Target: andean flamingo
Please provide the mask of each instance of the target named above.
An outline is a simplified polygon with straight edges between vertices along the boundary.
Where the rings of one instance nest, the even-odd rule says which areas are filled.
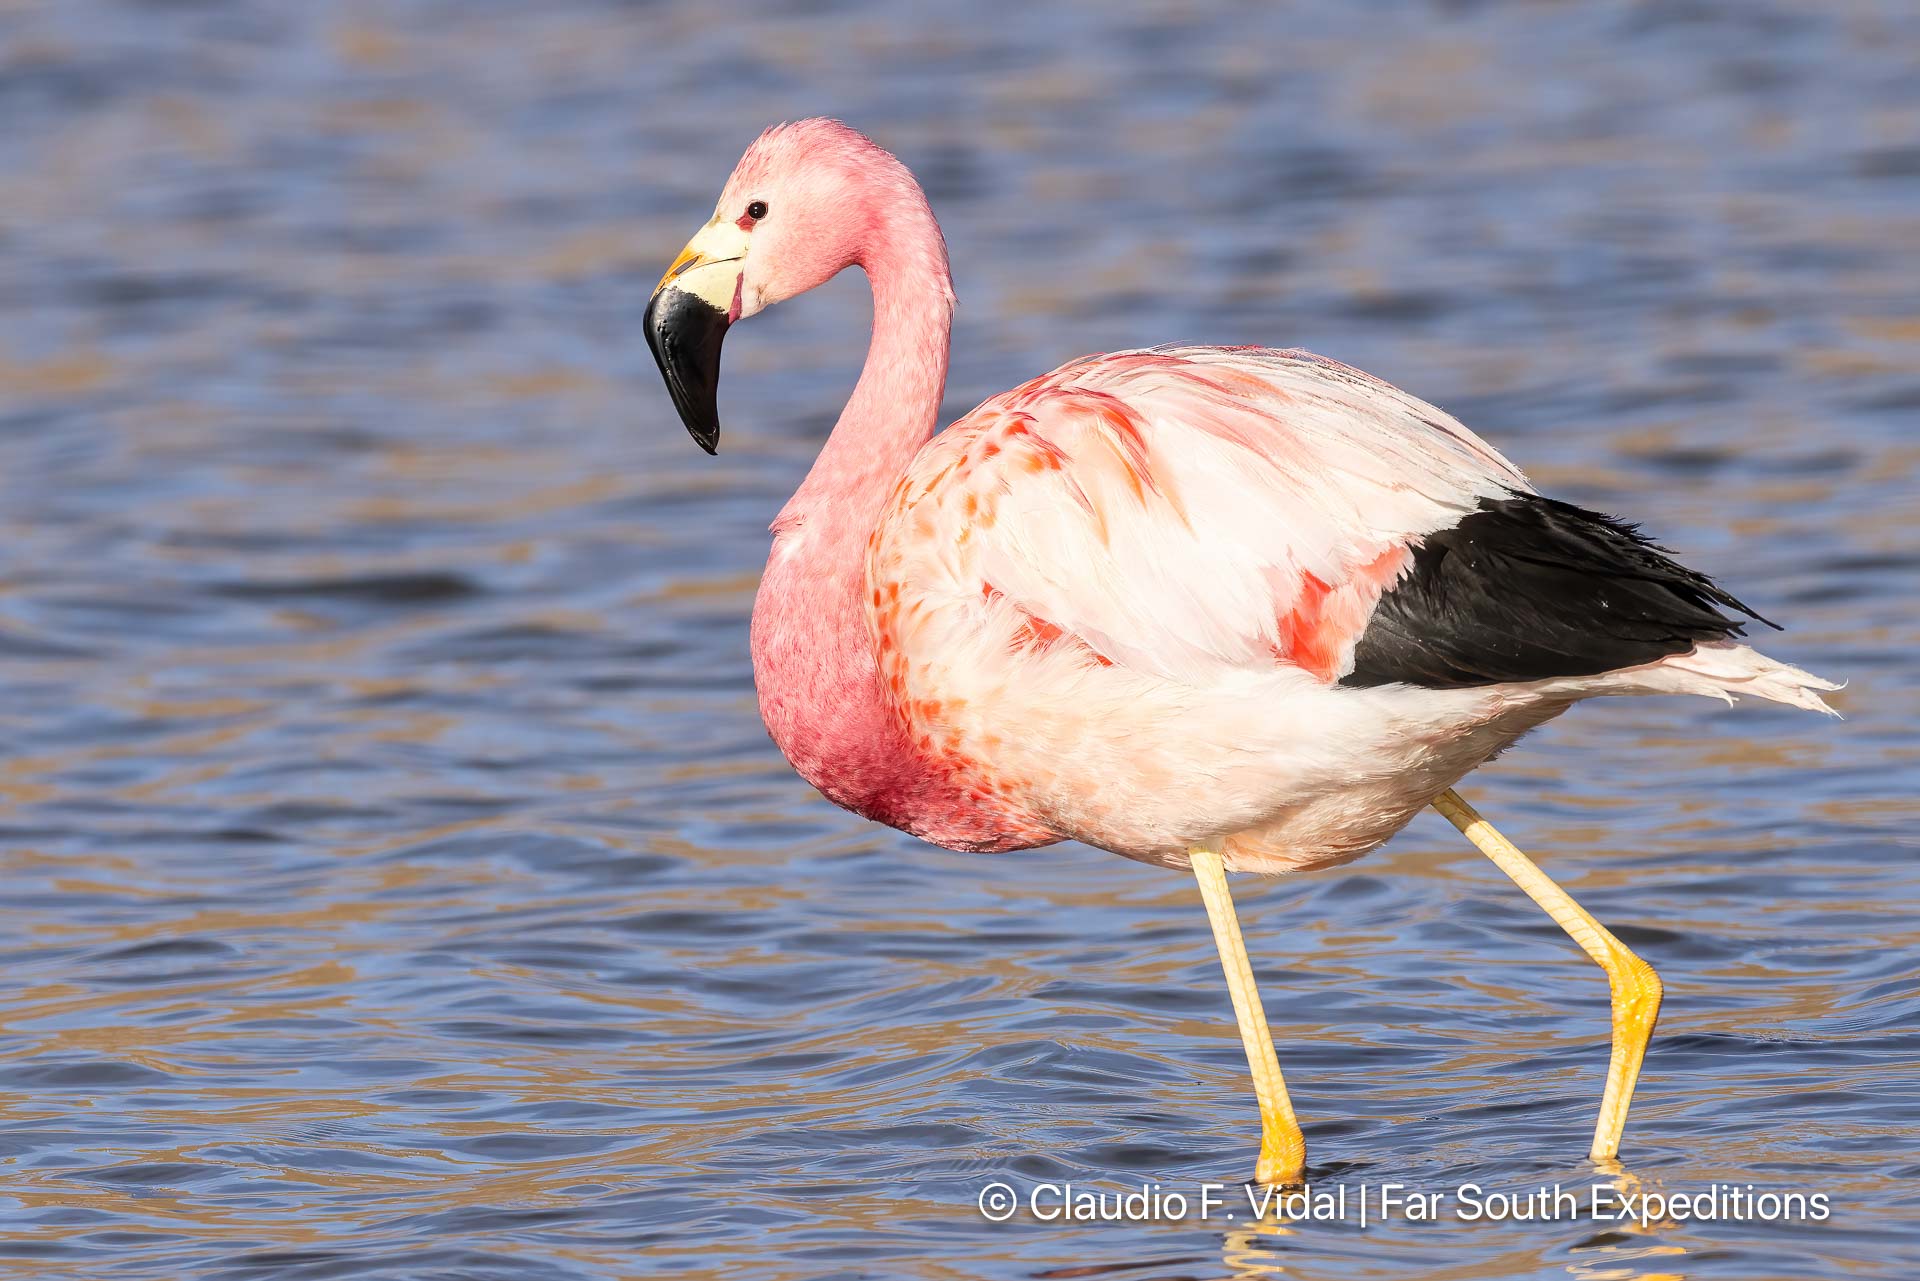
[[[920,187],[898,159],[837,121],[813,119],[769,129],[745,151],[706,223],[669,268],[646,309],[645,331],[685,427],[711,453],[718,442],[716,387],[722,339],[730,324],[860,266],[875,300],[871,345],[855,390],[803,483],[772,524],[773,546],[752,614],[751,644],[761,712],[773,739],[801,775],[837,805],[954,850],[1009,851],[1071,838],[1158,866],[1193,868],[1210,918],[1263,1115],[1258,1181],[1298,1180],[1305,1156],[1227,889],[1225,870],[1275,873],[1343,864],[1379,846],[1430,804],[1482,849],[1606,971],[1612,994],[1612,1054],[1591,1157],[1613,1159],[1663,991],[1658,976],[1450,789],[1460,778],[1581,698],[1615,694],[1750,695],[1820,712],[1832,684],[1733,641],[1754,611],[1617,520],[1540,495],[1517,468],[1450,415],[1358,370],[1300,350],[1171,346],[1081,358],[989,400],[936,436],[954,301],[944,240]]]

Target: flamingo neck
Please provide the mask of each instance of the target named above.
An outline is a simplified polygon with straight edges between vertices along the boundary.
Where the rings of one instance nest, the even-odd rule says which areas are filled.
[[[811,471],[773,525],[776,542],[753,609],[753,658],[762,716],[774,740],[802,777],[844,808],[957,848],[1000,849],[1034,840],[1011,832],[959,791],[946,772],[916,751],[883,687],[866,619],[867,547],[886,503],[914,456],[934,431],[948,367],[953,297],[943,241],[919,191],[894,192],[898,204],[877,219],[872,251],[861,256],[874,296],[874,322],[868,356],[857,386]]]
[[[873,292],[873,327],[867,358],[851,396],[809,474],[774,523],[775,533],[803,533],[809,545],[832,544],[850,536],[859,552],[881,506],[915,454],[936,429],[949,363],[953,295],[943,239],[922,199],[918,219],[903,216],[904,231],[875,237],[886,245],[862,259]]]

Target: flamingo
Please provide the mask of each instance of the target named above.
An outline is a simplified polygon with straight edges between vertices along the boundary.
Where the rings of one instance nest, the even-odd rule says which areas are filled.
[[[1299,1182],[1306,1156],[1232,903],[1226,872],[1282,873],[1342,865],[1378,847],[1429,805],[1447,818],[1565,930],[1610,981],[1612,1049],[1590,1157],[1613,1164],[1663,992],[1659,976],[1462,799],[1453,785],[1529,731],[1589,696],[1654,694],[1745,695],[1832,714],[1820,694],[1840,687],[1739,644],[1745,620],[1769,621],[1620,520],[1539,494],[1519,469],[1449,414],[1356,369],[1302,350],[1169,345],[1080,358],[994,397],[934,435],[948,367],[953,293],[944,239],[922,190],[902,162],[842,122],[811,118],[770,128],[746,149],[707,221],[667,269],[642,324],[679,416],[697,444],[716,452],[719,355],[728,326],[859,266],[871,284],[874,326],[861,376],[805,479],[771,523],[772,547],[752,611],[751,646],[759,707],[772,739],[804,780],[841,807],[948,849],[1000,853],[1071,839],[1198,879],[1262,1117],[1257,1182]]]

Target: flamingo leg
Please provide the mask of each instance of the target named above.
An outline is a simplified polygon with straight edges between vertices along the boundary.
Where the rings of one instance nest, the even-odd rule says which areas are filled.
[[[1287,1093],[1230,894],[1221,855],[1215,850],[1196,848],[1190,851],[1191,864],[1206,906],[1252,1076],[1262,1120],[1262,1140],[1254,1178],[1261,1184],[1298,1183],[1304,1170],[1305,1141]]]
[[[1434,808],[1443,815],[1546,911],[1608,976],[1612,1007],[1612,1048],[1607,1078],[1590,1156],[1598,1162],[1616,1158],[1632,1095],[1661,1003],[1663,986],[1654,969],[1621,942],[1450,788],[1433,802]]]

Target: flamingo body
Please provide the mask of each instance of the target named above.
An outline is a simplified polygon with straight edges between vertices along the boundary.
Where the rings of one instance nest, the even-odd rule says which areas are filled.
[[[1344,684],[1383,595],[1408,574],[1423,539],[1458,526],[1491,501],[1534,491],[1518,469],[1446,413],[1347,366],[1302,351],[1166,347],[1079,360],[987,402],[920,450],[874,531],[866,575],[867,616],[887,706],[923,767],[952,779],[987,814],[1007,816],[1007,844],[1041,830],[1158,864],[1183,867],[1194,845],[1218,844],[1229,868],[1274,872],[1337,864],[1375,848],[1459,778],[1583,696],[1701,681],[1676,669],[1579,671],[1541,680],[1433,688],[1400,682]]]
[[[811,120],[768,131],[744,155],[709,221],[660,286],[680,320],[658,328],[684,344],[858,264],[874,286],[875,328],[863,376],[810,474],[780,516],[752,623],[756,684],[769,732],[802,776],[843,807],[954,849],[1000,851],[1072,838],[1140,860],[1181,867],[1197,843],[1219,848],[1228,868],[1274,872],[1339,863],[1376,847],[1463,775],[1584,696],[1620,693],[1751,693],[1817,709],[1827,683],[1731,642],[1741,628],[1715,606],[1752,611],[1606,518],[1538,496],[1520,470],[1447,413],[1348,366],[1301,351],[1176,346],[1082,358],[991,399],[934,437],[948,361],[952,294],[943,238],[918,186],[895,158],[837,122]],[[714,444],[713,374],[657,346],[670,386],[702,445]]]

